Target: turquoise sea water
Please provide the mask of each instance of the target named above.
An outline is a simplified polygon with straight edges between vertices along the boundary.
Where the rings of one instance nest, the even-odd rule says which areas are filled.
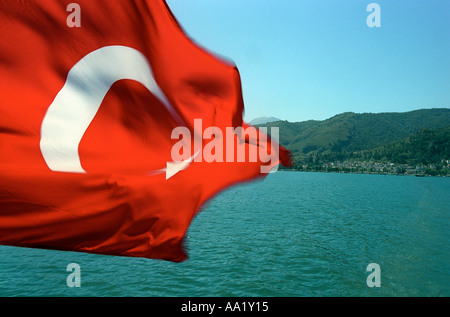
[[[450,296],[450,178],[289,172],[276,172],[264,180],[230,188],[211,200],[194,220],[188,232],[187,246],[190,258],[185,262],[177,264],[163,261],[0,246],[0,296],[188,296],[249,296],[268,297],[337,296]],[[76,262],[81,268],[81,287],[68,288],[66,266]],[[366,270],[370,262],[380,265],[380,287],[367,287],[367,278],[371,273]]]

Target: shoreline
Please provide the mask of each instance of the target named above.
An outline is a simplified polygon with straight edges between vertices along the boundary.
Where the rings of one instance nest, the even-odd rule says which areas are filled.
[[[351,174],[372,175],[383,175],[388,176],[386,175],[399,176],[404,176],[425,177],[438,177],[447,178],[450,176],[448,175],[438,175],[420,174],[416,174],[406,173],[402,174],[398,173],[376,172],[359,172],[341,171],[337,171],[315,170],[307,170],[291,168],[281,168],[277,170],[280,171],[296,172],[315,173],[324,173],[345,174]]]

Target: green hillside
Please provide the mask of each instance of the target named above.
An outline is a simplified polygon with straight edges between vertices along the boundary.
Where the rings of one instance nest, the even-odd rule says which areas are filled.
[[[450,160],[450,125],[446,127],[435,129],[423,129],[402,140],[390,143],[386,145],[379,146],[372,149],[360,151],[345,151],[321,153],[314,155],[314,160],[319,163],[324,163],[336,161],[352,160],[384,162],[390,162],[398,164],[413,165],[427,165],[439,163],[443,160]]]
[[[322,121],[312,121],[297,122],[279,121],[262,125],[269,127],[279,127],[280,137],[280,142],[293,153],[296,158],[313,154],[348,151],[360,151],[370,149],[404,139],[425,128],[433,129],[445,127],[450,125],[450,109],[424,109],[402,113],[381,113],[377,114],[369,113],[360,114],[354,113],[343,113]]]
[[[330,162],[349,160],[367,160],[405,164],[425,164],[438,163],[444,159],[450,159],[449,150],[450,109],[424,109],[401,113],[343,113],[322,121],[315,121],[295,122],[281,121],[269,123],[261,126],[274,127],[279,127],[279,138],[282,145],[291,151],[297,167],[306,163],[313,164],[317,167]]]
[[[403,140],[369,150],[363,151],[361,153],[357,153],[361,159],[380,161],[388,161],[401,164],[414,165],[428,165],[441,162],[439,161],[450,159],[450,125],[444,128],[434,129],[424,129]]]

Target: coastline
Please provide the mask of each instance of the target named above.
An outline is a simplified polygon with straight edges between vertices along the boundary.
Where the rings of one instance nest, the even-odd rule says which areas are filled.
[[[317,169],[308,169],[286,168],[282,168],[280,167],[278,171],[296,172],[315,173],[325,173],[346,174],[350,174],[373,175],[384,175],[403,176],[426,177],[440,177],[445,178],[450,177],[449,175],[440,175],[442,174],[432,175],[423,173],[419,174],[407,173],[403,173],[381,172],[358,171],[336,171]]]

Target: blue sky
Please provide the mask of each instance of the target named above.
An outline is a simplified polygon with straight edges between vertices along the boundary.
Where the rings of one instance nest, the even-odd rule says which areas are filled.
[[[166,0],[172,11],[189,36],[196,42],[210,51],[233,61],[240,71],[244,97],[246,122],[261,116],[274,116],[287,121],[323,120],[343,112],[401,112],[424,108],[450,108],[450,0],[388,0],[384,1],[356,0]],[[380,5],[381,27],[368,28],[366,21],[369,14],[365,9],[372,1]]]

